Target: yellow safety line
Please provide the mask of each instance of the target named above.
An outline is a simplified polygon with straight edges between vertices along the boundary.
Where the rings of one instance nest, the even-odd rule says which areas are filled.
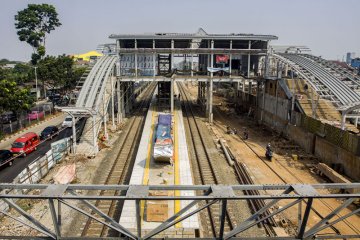
[[[178,127],[177,125],[179,121],[177,121],[179,116],[178,117],[178,113],[177,109],[175,112],[174,123],[174,146],[175,154],[174,164],[175,168],[174,173],[175,171],[174,178],[175,185],[180,185],[180,175],[179,160],[179,156],[178,135]],[[180,200],[175,200],[174,213],[174,214],[178,213],[181,209],[181,204]],[[179,190],[175,190],[175,196],[180,196],[180,192]],[[174,226],[177,228],[181,228],[181,221]]]
[[[151,106],[153,112],[152,113],[151,127],[150,140],[148,147],[147,156],[145,166],[143,180],[143,185],[148,185],[149,178],[149,174],[151,157],[152,150],[153,144],[153,138],[155,126],[154,122],[155,112],[155,107]],[[141,201],[141,220],[143,221],[144,212],[145,208],[145,201]],[[146,132],[146,129],[145,130]]]

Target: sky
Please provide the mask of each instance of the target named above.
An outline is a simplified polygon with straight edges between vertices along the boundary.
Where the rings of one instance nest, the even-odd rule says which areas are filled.
[[[327,59],[337,59],[342,60],[347,52],[354,52],[360,57],[360,35],[359,18],[360,0],[354,0],[195,0],[70,0],[45,0],[41,1],[13,0],[0,0],[0,59],[5,58],[12,60],[29,61],[33,49],[25,42],[20,42],[16,33],[14,16],[30,3],[48,3],[54,5],[58,13],[62,26],[54,30],[47,38],[47,54],[54,55],[83,53],[95,49],[99,44],[115,42],[107,37],[113,33],[175,32],[194,33],[201,26],[207,33],[242,33],[269,34],[278,36],[280,40],[272,41],[272,45],[303,45],[309,47],[314,55],[321,56]]]

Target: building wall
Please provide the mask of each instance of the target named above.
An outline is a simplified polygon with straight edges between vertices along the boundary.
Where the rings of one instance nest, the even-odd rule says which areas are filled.
[[[137,62],[138,76],[153,76],[154,70],[154,64],[153,55],[151,54],[138,54],[137,57]],[[122,54],[120,58],[120,66],[121,76],[134,76],[135,74],[135,55],[133,54]],[[157,68],[157,59],[155,59],[155,72]]]
[[[305,116],[299,113],[294,113],[292,117],[292,124],[289,124],[288,117],[291,106],[291,101],[281,97],[283,95],[279,87],[278,92],[278,98],[276,98],[275,89],[271,88],[267,85],[267,93],[265,93],[265,107],[262,112],[263,97],[261,92],[257,97],[257,102],[255,118],[260,121],[262,116],[262,123],[273,128],[278,132],[282,132],[304,149],[308,153],[313,154],[319,158],[319,160],[325,163],[336,170],[340,170],[340,172],[357,181],[360,181],[360,156],[359,152],[360,146],[360,141],[359,136],[352,135],[339,129],[322,123],[319,121]],[[243,98],[239,97],[238,104],[245,105],[250,104],[247,97]],[[319,124],[311,124],[306,120],[311,120]],[[243,94],[240,90],[240,96]],[[340,135],[343,137],[334,137]],[[322,126],[316,126],[320,124]]]

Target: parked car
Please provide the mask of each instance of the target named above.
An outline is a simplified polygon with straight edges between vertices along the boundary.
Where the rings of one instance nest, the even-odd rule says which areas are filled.
[[[6,124],[6,123],[10,123],[10,121],[12,122],[17,121],[17,118],[15,113],[11,112],[7,112],[3,113],[0,117],[0,119],[1,123]]]
[[[40,135],[40,139],[43,140],[48,138],[53,139],[51,138],[55,135],[59,135],[58,131],[60,130],[55,126],[49,126],[47,127],[42,131]]]
[[[32,112],[28,114],[28,119],[31,120],[35,120],[40,119],[44,117],[44,112],[42,111],[32,111]]]
[[[64,120],[62,124],[62,127],[66,128],[74,126],[73,125],[72,117],[71,116],[67,116]]]
[[[6,164],[8,164],[10,167],[13,163],[13,160],[9,161],[13,156],[12,152],[9,150],[0,150],[0,166],[2,166]]]
[[[30,133],[27,133],[15,140],[13,144],[12,145],[11,152],[14,154],[21,154],[25,157],[28,154],[36,150],[37,148],[37,146],[40,142],[40,140],[37,134],[32,132],[28,132]]]

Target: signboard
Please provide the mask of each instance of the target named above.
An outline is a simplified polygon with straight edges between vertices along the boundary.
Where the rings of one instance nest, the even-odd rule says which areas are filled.
[[[227,63],[229,59],[229,56],[227,55],[216,55],[216,63]]]

